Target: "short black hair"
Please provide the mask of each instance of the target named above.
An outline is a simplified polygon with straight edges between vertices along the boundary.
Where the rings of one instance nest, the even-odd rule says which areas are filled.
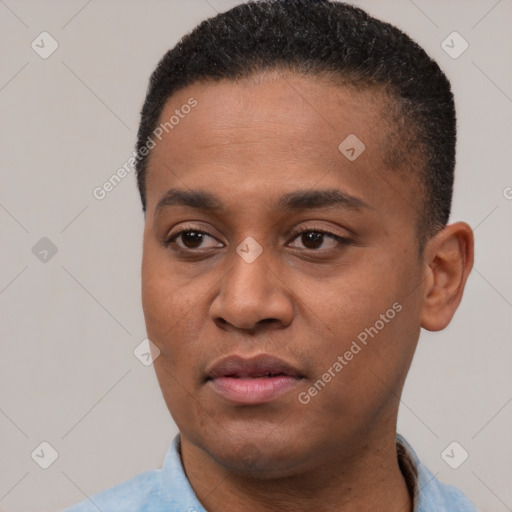
[[[454,100],[449,81],[436,62],[429,57],[423,49],[403,32],[391,24],[377,20],[361,9],[341,2],[325,0],[258,0],[244,3],[204,21],[165,54],[152,74],[142,111],[138,134],[136,167],[138,184],[144,212],[146,207],[145,188],[148,157],[147,145],[157,127],[166,102],[176,92],[195,82],[202,81],[236,80],[267,70],[288,70],[307,75],[323,74],[355,87],[379,86],[389,99],[391,108],[386,111],[389,121],[388,147],[383,157],[384,163],[391,168],[410,168],[418,177],[421,197],[416,205],[418,212],[418,230],[421,240],[432,235],[447,224],[450,215],[455,166],[456,122]]]

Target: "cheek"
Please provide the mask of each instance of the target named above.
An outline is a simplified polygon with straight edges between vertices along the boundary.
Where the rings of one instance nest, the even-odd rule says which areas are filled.
[[[316,370],[320,376],[331,369],[341,355],[343,361],[332,370],[338,376],[333,387],[343,393],[337,397],[348,396],[343,390],[353,390],[352,396],[364,395],[369,398],[373,395],[382,399],[382,394],[396,392],[402,383],[411,361],[419,334],[419,303],[416,296],[411,293],[411,284],[414,280],[415,269],[399,268],[389,262],[389,266],[376,264],[371,265],[361,265],[358,272],[348,272],[326,286],[319,285],[321,293],[312,293],[309,297],[321,297],[321,301],[309,299],[310,308],[318,312],[317,328],[326,334],[327,339],[319,338],[316,347]]]
[[[208,294],[212,287],[212,280],[201,278],[184,271],[183,267],[172,260],[164,249],[150,239],[144,245],[144,249],[142,265],[142,303],[148,337],[159,347],[163,355],[169,356],[168,364],[172,364],[176,361],[193,360],[194,355],[201,347],[197,347],[201,332],[207,317]],[[176,370],[185,371],[186,365],[177,366]]]
[[[146,326],[149,338],[160,346],[163,340],[163,335],[174,325],[177,315],[176,306],[174,298],[176,294],[168,277],[159,273],[148,261],[143,265],[142,280],[142,303]]]
[[[154,367],[157,378],[164,400],[173,419],[181,432],[190,430],[190,425],[197,425],[198,428],[206,430],[209,416],[207,406],[198,400],[192,398],[195,394],[194,389],[197,384],[192,378],[190,368],[193,364],[193,360],[186,360],[182,356],[168,353],[161,353],[160,357],[155,360]]]
[[[331,333],[340,336],[340,341],[356,336],[367,327],[373,325],[400,297],[401,293],[400,277],[394,273],[391,266],[386,272],[375,260],[366,262],[362,260],[331,276],[323,282],[311,281],[306,288],[309,292],[303,297],[311,310],[317,312],[320,320]]]
[[[184,389],[190,389],[194,384],[194,374],[192,370],[198,357],[185,334],[190,328],[190,314],[195,311],[193,306],[195,297],[187,295],[187,289],[176,278],[176,273],[170,264],[170,260],[160,247],[145,243],[142,266],[142,302],[148,338],[155,343],[160,350],[160,355],[154,362],[154,368],[165,401],[175,421],[179,425],[178,421],[189,414],[191,406]]]
[[[154,341],[164,353],[170,348],[168,341],[175,337],[180,324],[180,320],[186,315],[188,300],[176,279],[176,275],[171,266],[170,261],[165,252],[155,243],[145,240],[142,264],[142,304],[148,336],[153,341]]]

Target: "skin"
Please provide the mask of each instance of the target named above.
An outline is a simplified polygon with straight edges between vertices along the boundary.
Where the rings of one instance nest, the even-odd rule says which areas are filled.
[[[377,89],[358,90],[333,84],[326,79],[283,72],[267,72],[236,82],[194,83],[170,97],[161,118],[164,122],[192,96],[199,104],[155,146],[149,158],[142,272],[142,296],[148,336],[162,351],[154,364],[164,398],[180,432],[182,459],[188,479],[201,502],[210,512],[229,510],[264,511],[408,511],[412,502],[396,459],[395,436],[399,399],[422,327],[433,331],[445,328],[458,307],[473,260],[472,229],[464,222],[453,223],[428,240],[420,256],[416,231],[418,185],[409,170],[387,170],[383,159],[387,129],[385,96]],[[208,369],[223,356],[235,354],[248,357],[264,353],[274,355],[299,368],[305,377],[293,390],[270,403],[251,406],[234,405],[218,395],[204,381]],[[358,334],[374,324],[396,302],[403,308],[307,405],[298,400],[299,393],[305,392],[348,350]],[[363,201],[367,206],[334,205],[285,210],[276,203],[286,193],[335,189]],[[215,195],[221,207],[215,211],[184,205],[157,206],[170,188],[186,191],[202,191]],[[349,134],[355,134],[367,147],[352,163],[337,148]],[[252,264],[244,261],[234,249],[250,235],[264,250]],[[326,234],[315,243],[299,233],[320,230],[349,239],[345,244]],[[206,232],[199,241],[190,233],[167,246],[165,240],[182,230]]]

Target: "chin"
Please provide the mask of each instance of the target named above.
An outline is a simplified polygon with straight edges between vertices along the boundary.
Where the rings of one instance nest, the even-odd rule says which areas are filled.
[[[270,453],[268,447],[263,451],[255,444],[249,443],[235,449],[232,454],[226,453],[210,454],[218,464],[223,466],[224,468],[241,476],[259,479],[263,480],[268,479],[275,479],[289,477],[296,473],[297,469],[297,464],[294,456],[288,457],[281,455],[283,454]]]
[[[296,441],[290,432],[273,432],[271,436],[264,433],[258,436],[253,429],[245,430],[247,435],[234,434],[227,429],[219,433],[219,438],[210,435],[201,446],[216,462],[227,470],[234,472],[242,476],[247,476],[252,478],[269,479],[284,478],[292,475],[301,470],[305,470],[306,463],[311,460],[312,445],[302,446],[300,442]]]

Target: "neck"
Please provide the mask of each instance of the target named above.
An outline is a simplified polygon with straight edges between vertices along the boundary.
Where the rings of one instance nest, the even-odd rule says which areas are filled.
[[[351,454],[339,453],[319,465],[290,475],[273,478],[257,477],[232,471],[216,462],[210,455],[181,436],[181,451],[183,463],[187,477],[198,498],[209,512],[218,512],[226,510],[243,510],[249,512],[264,512],[290,510],[298,512],[351,512],[368,510],[412,512],[412,501],[403,476],[398,465],[394,434],[377,443],[366,442]]]

